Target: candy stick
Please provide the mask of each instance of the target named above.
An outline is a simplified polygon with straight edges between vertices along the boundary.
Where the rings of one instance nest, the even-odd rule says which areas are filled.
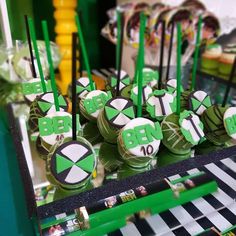
[[[118,22],[117,20],[118,28],[117,26],[118,34],[118,39],[117,44],[119,45],[118,48],[119,51],[117,51],[118,53],[117,60],[118,58],[118,63],[117,67],[118,73],[117,78],[116,95],[117,96],[119,96],[120,79],[121,75],[121,68],[122,60],[123,44],[124,28],[124,20],[123,15],[122,13],[118,13]]]
[[[142,115],[142,92],[143,78],[143,74],[142,72],[144,64],[144,36],[145,30],[146,18],[143,12],[142,12],[140,16],[140,27],[139,44],[139,55],[138,72],[138,96],[137,113],[137,117],[141,117]]]
[[[117,36],[116,51],[116,70],[118,71],[119,55],[120,47],[119,49],[120,45],[120,34],[121,30],[120,32],[121,26],[121,15],[120,11],[117,10],[116,12],[117,20]]]
[[[28,22],[29,28],[30,33],[33,44],[33,46],[35,53],[36,58],[39,71],[40,79],[41,79],[41,83],[43,90],[44,93],[48,92],[47,91],[45,82],[43,72],[42,66],[40,60],[39,52],[36,39],[36,35],[34,26],[33,21],[31,18],[28,18]]]
[[[30,30],[29,31],[28,16],[26,15],[24,15],[25,22],[26,28],[26,32],[27,38],[29,49],[31,61],[32,71],[33,78],[36,78],[37,76],[34,63],[34,59],[32,47],[31,43]]]
[[[55,76],[54,71],[52,59],[50,47],[50,43],[49,39],[48,30],[47,21],[42,21],[43,34],[45,43],[46,50],[48,62],[49,63],[50,75],[51,82],[53,93],[54,99],[56,110],[57,111],[61,110],[59,108],[58,94],[55,80]]]
[[[228,99],[228,97],[232,83],[236,70],[236,57],[235,55],[233,66],[231,70],[231,71],[227,85],[224,97],[222,104],[222,107],[225,107]]]
[[[192,92],[195,88],[196,84],[196,76],[198,60],[200,45],[201,30],[202,26],[202,17],[200,14],[199,18],[198,23],[197,33],[195,49],[194,57],[193,68],[192,77],[191,90]]]
[[[95,90],[93,82],[90,68],[88,58],[86,49],[84,40],[82,31],[79,17],[80,16],[76,15],[75,18],[78,31],[78,35],[81,46],[83,57],[85,65],[86,70],[88,75],[88,77],[90,81],[90,86],[91,90]]]
[[[179,23],[177,23],[177,98],[176,96],[177,102],[176,100],[177,107],[177,111],[176,111],[179,116],[180,113],[180,103],[181,87],[181,50],[182,44],[181,40],[182,40],[181,24]]]
[[[12,39],[10,26],[9,21],[8,12],[6,2],[5,0],[0,0],[0,12],[1,20],[2,36],[6,45],[7,49],[8,49],[13,47],[13,44]]]
[[[72,138],[75,142],[76,140],[76,129],[77,131],[76,124],[76,105],[77,101],[76,86],[76,70],[77,72],[76,65],[76,59],[77,35],[76,33],[72,33]]]
[[[170,67],[171,57],[173,45],[173,39],[175,24],[173,21],[171,24],[171,29],[170,42],[168,54],[167,70],[166,75],[166,81],[168,81],[169,77],[169,73]]]
[[[164,20],[161,22],[162,26],[161,42],[160,55],[160,59],[159,72],[159,76],[158,87],[159,91],[161,89],[162,81],[163,64],[164,49],[165,39],[165,32],[166,24]]]

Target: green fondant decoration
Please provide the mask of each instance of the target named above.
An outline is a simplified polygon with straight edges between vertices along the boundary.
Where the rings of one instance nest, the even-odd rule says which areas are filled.
[[[121,113],[131,118],[135,118],[135,115],[133,107],[129,107],[125,109],[121,112]]]
[[[117,78],[115,77],[111,77],[111,86],[114,87],[116,86],[117,82]]]
[[[122,83],[124,83],[125,85],[129,85],[130,83],[130,78],[128,77],[124,79],[123,78]]]
[[[209,107],[212,105],[211,101],[209,96],[207,96],[203,101],[203,105],[208,108]]]
[[[201,142],[204,137],[199,133],[201,130],[203,134],[203,123],[202,123],[199,118],[199,123],[195,124],[195,123],[193,124],[196,128],[197,129],[196,134],[198,131],[199,139],[201,139],[197,142],[194,140],[192,135],[191,131],[186,129],[183,125],[183,121],[186,119],[191,118],[191,116],[198,116],[191,111],[188,111],[184,110],[184,111],[180,113],[179,123],[182,134],[183,134],[187,141],[189,141],[191,144],[196,145]]]
[[[52,106],[53,104],[48,102],[38,101],[38,104],[41,110],[44,112],[48,111]]]
[[[202,103],[198,100],[194,98],[191,99],[192,102],[193,110],[197,110],[201,105]]]
[[[225,119],[225,127],[228,134],[231,135],[236,134],[236,115],[232,115],[232,116]]]
[[[58,154],[56,154],[56,170],[57,174],[58,174],[69,168],[70,168],[75,164],[70,160],[69,160],[62,156]]]
[[[120,113],[121,112],[116,109],[111,107],[106,106],[105,108],[107,117],[110,121],[112,119]]]
[[[145,71],[143,72],[143,76],[144,84],[146,84],[154,80],[157,80],[158,82],[159,78],[159,73],[156,71],[150,70],[152,71]]]
[[[93,171],[94,167],[94,155],[92,154],[88,156],[82,160],[77,162],[76,165],[77,166],[86,171],[86,172],[90,172],[91,173]]]
[[[136,146],[143,145],[153,142],[155,140],[161,140],[163,137],[161,128],[159,122],[156,122],[154,127],[150,124],[148,124],[137,126],[132,129],[124,130],[122,132],[122,138],[127,149],[135,148]]]
[[[65,100],[63,96],[61,94],[58,98],[59,102],[59,106],[66,106],[67,105]]]

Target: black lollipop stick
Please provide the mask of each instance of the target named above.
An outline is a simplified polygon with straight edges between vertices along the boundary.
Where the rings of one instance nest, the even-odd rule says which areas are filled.
[[[171,57],[173,45],[173,38],[175,25],[173,21],[171,24],[171,29],[170,42],[168,54],[167,70],[166,75],[166,81],[168,81],[169,77],[169,73],[170,67]]]
[[[75,142],[77,138],[76,132],[77,134],[76,119],[76,106],[77,102],[76,85],[76,73],[77,71],[76,66],[76,62],[77,58],[76,58],[77,40],[77,33],[72,33],[72,138]]]
[[[31,39],[29,26],[28,21],[28,17],[29,16],[25,15],[24,16],[26,28],[27,41],[28,41],[30,55],[31,61],[31,65],[33,79],[34,78],[38,77],[37,76],[34,63],[34,59],[32,47],[31,43]]]
[[[161,41],[160,56],[159,72],[159,78],[158,85],[158,89],[161,89],[162,81],[163,65],[164,48],[165,40],[165,32],[166,24],[164,20],[162,21],[161,22],[162,26]]]

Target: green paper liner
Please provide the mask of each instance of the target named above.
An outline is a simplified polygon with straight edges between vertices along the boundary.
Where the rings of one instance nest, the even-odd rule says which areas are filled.
[[[123,161],[121,159],[121,157],[118,151],[118,148],[116,144],[112,144],[104,142],[103,142],[100,147],[99,154],[99,159],[103,166],[106,171],[111,172],[116,171],[123,163]]]
[[[120,129],[116,128],[117,127],[112,127],[108,122],[105,116],[104,109],[102,109],[99,114],[97,121],[97,125],[100,132],[106,142],[115,144],[117,143],[117,139]]]
[[[87,140],[93,145],[103,142],[104,139],[103,138],[101,135],[97,126],[98,125],[92,122],[87,122],[84,127],[83,130],[83,137]]]
[[[168,165],[176,163],[184,160],[190,158],[191,154],[191,151],[181,155],[173,153],[166,148],[165,147],[161,147],[163,148],[158,152],[157,157],[157,168],[162,167],[168,166]]]
[[[216,145],[221,145],[225,144],[225,142],[229,141],[231,138],[227,133],[224,126],[224,121],[223,117],[225,112],[228,108],[228,106],[223,107],[219,105],[214,105],[205,110],[201,117],[201,121],[203,122],[204,128],[204,132],[207,139],[211,142]]]
[[[127,150],[125,146],[120,131],[120,133],[117,140],[118,146],[118,150],[122,159],[123,159],[125,163],[132,167],[137,168],[143,168],[148,165],[150,164],[150,163],[154,158],[154,156],[136,156],[129,152],[129,150]]]
[[[179,115],[178,115],[175,113],[173,113],[165,118],[162,123],[161,125],[163,136],[162,142],[164,146],[172,152],[176,154],[184,154],[189,153],[191,149],[194,145],[193,145],[189,142],[186,140],[181,131],[179,124]]]
[[[142,168],[134,168],[124,163],[118,170],[117,173],[118,180],[121,180],[127,178],[127,177],[136,175],[147,171],[151,170],[151,165],[148,165]]]

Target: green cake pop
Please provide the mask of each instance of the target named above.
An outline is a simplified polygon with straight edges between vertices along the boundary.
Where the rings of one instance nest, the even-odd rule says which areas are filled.
[[[99,130],[101,134],[107,142],[112,143],[116,143],[117,141],[118,134],[121,128],[122,128],[131,120],[135,117],[135,110],[132,101],[128,99],[121,97],[118,97],[111,99],[106,103],[104,108],[100,113],[98,117],[97,123]]]
[[[159,122],[153,122],[145,118],[136,118],[127,123],[124,128],[120,131],[117,142],[118,144],[118,149],[121,156],[124,161],[129,165],[135,168],[138,168],[146,166],[152,161],[159,149],[160,141],[162,138],[162,133],[161,128]]]
[[[180,112],[181,108],[180,96],[181,84],[181,36],[181,26],[178,22],[177,27],[177,93],[176,97],[177,107],[176,113],[171,114],[164,119],[161,125],[163,134],[163,138],[162,143],[172,152],[176,154],[185,154],[190,153],[192,147],[197,144],[203,139],[204,135],[203,130],[203,126],[198,116],[194,114],[194,113],[190,111],[186,111]]]
[[[201,120],[204,125],[204,131],[207,139],[211,142],[216,145],[221,145],[230,140],[231,139],[229,135],[228,135],[224,126],[224,114],[228,108],[228,106],[223,107],[219,105],[214,105],[205,110],[201,117]]]
[[[84,139],[80,137],[77,141],[70,141],[63,144],[58,148],[55,151],[48,161],[52,179],[54,184],[55,182],[60,188],[65,189],[65,194],[70,195],[81,191],[81,188],[83,188],[87,185],[91,178],[92,174],[95,169],[97,161],[96,160],[96,155],[90,143]],[[71,192],[70,190],[76,190]]]

